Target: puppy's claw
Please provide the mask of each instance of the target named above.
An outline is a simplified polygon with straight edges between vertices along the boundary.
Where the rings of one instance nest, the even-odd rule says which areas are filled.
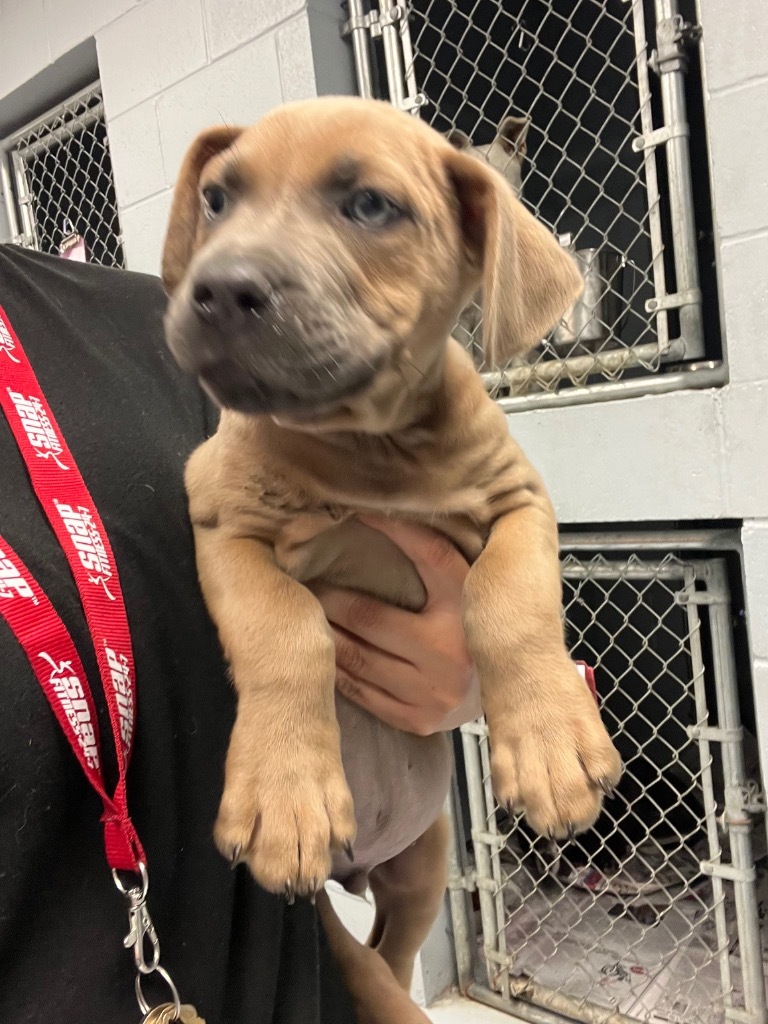
[[[347,840],[344,844],[344,851],[346,855],[350,862],[354,863],[355,858],[351,842]]]
[[[293,884],[290,882],[286,882],[284,893],[285,895],[286,903],[291,907],[295,902],[295,890]]]
[[[605,777],[601,777],[598,781],[599,788],[600,788],[607,799],[611,799],[615,794],[615,789],[608,781]]]
[[[242,850],[241,844],[237,844],[232,850],[230,854],[230,865],[233,870],[237,867],[240,861],[240,857]]]
[[[567,834],[568,841],[572,841],[576,834],[576,830],[574,824],[568,821],[566,830]]]
[[[310,903],[314,906],[316,902],[316,897],[318,892],[320,888],[320,883],[317,878],[313,878],[310,883],[309,896]]]

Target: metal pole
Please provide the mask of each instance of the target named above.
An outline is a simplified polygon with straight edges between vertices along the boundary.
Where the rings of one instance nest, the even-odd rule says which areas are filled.
[[[685,91],[686,60],[680,35],[682,24],[676,0],[656,0],[657,24],[657,49],[656,62],[660,81],[665,127],[672,132],[665,145],[669,185],[670,214],[672,225],[676,286],[677,293],[697,290],[699,286],[696,234],[694,214]],[[683,305],[679,310],[681,335],[686,345],[686,358],[700,358],[704,353],[701,303]]]
[[[560,534],[560,547],[562,552],[575,551],[589,551],[620,550],[624,551],[669,549],[678,550],[741,551],[741,539],[739,530],[704,529],[704,530],[664,531],[642,531],[634,532],[626,531],[578,533],[564,532]]]
[[[400,39],[404,63],[404,76],[408,97],[414,100],[417,96],[418,88],[415,71],[415,64],[409,24],[407,5],[403,4],[404,9],[399,24]]]
[[[8,223],[11,234],[11,240],[15,243],[21,242],[21,232],[19,224],[16,206],[16,202],[12,186],[5,153],[0,149],[0,185],[4,198],[4,203],[7,215]]]
[[[448,887],[455,955],[459,988],[463,993],[474,981],[474,971],[475,935],[472,918],[468,906],[469,895],[461,845],[464,837],[464,831],[456,780],[454,775],[451,788],[446,803],[446,809],[451,826],[451,841],[449,847],[449,875]]]
[[[493,880],[491,858],[488,846],[481,837],[486,833],[488,824],[484,815],[485,798],[478,739],[469,726],[461,728],[461,733],[469,799],[471,822],[471,831],[477,871],[476,883],[478,887],[484,946],[488,941],[488,937],[496,934],[496,912],[494,896],[495,885]],[[488,984],[492,985],[490,962],[487,965]]]
[[[18,152],[13,152],[11,156],[17,195],[21,214],[22,234],[22,245],[36,249],[40,249],[32,206],[33,198],[30,192],[28,180],[26,174],[26,167],[23,160]]]
[[[497,403],[504,412],[530,411],[538,409],[563,408],[589,403],[599,403],[644,396],[652,394],[662,394],[689,389],[707,389],[717,387],[727,382],[723,363],[712,363],[700,368],[687,368],[674,373],[634,380],[570,388],[556,393],[552,392],[497,398]]]
[[[487,387],[499,386],[520,387],[529,384],[554,382],[564,377],[576,384],[582,384],[591,375],[601,372],[611,373],[658,359],[662,353],[658,342],[649,342],[634,347],[610,350],[588,355],[549,360],[533,365],[518,365],[506,370],[484,372],[481,375]],[[673,343],[668,352],[670,358],[684,356],[683,344]]]
[[[490,847],[490,857],[494,888],[495,916],[494,933],[497,947],[496,954],[498,958],[496,962],[502,966],[501,972],[497,972],[495,987],[502,997],[509,998],[510,988],[509,968],[511,961],[507,953],[505,923],[506,917],[504,897],[505,892],[501,869],[500,852],[505,843],[498,831],[495,813],[496,803],[493,791],[489,743],[487,727],[483,727],[483,736],[478,737],[476,741],[480,748],[485,804],[486,838],[478,837],[478,841],[487,843]]]
[[[400,33],[397,27],[397,18],[400,13],[397,6],[387,0],[383,0],[380,4],[380,25],[390,97],[390,102],[397,108],[402,110],[405,106],[405,98],[403,66],[402,57],[400,49]]]
[[[363,4],[363,0],[349,0],[349,10],[350,16],[348,31],[352,42],[359,95],[365,99],[373,98],[373,86],[369,45],[369,31],[366,24],[366,15]]]
[[[708,738],[704,735],[699,735],[696,740],[700,763],[702,795],[710,861],[720,864],[722,852],[717,821],[717,808],[712,775],[712,757]],[[686,604],[686,608],[692,670],[692,677],[697,727],[700,731],[709,725],[709,715],[704,677],[705,672],[701,641],[699,610],[696,604],[689,600]],[[728,935],[722,879],[712,875],[711,881],[718,957],[720,970],[723,999],[728,1001],[733,990],[730,966],[730,944]],[[685,571],[685,595],[692,598],[695,594],[696,569],[688,566]]]
[[[666,293],[664,258],[664,248],[660,212],[660,200],[655,153],[651,146],[644,149],[644,167],[655,296],[661,299]],[[648,136],[653,130],[651,99],[648,69],[647,41],[643,0],[633,0],[632,13],[635,47],[640,122],[643,135]],[[663,352],[669,347],[668,316],[666,310],[659,310],[656,316],[656,325],[659,348]]]

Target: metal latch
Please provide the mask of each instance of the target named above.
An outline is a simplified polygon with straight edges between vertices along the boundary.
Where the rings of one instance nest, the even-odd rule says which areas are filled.
[[[658,75],[677,71],[686,73],[688,66],[688,58],[684,48],[698,42],[702,34],[701,26],[685,21],[680,14],[657,22],[656,33],[657,48],[652,52],[648,61],[649,67]]]

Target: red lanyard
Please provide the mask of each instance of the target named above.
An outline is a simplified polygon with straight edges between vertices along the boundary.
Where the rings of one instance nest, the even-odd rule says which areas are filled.
[[[0,535],[0,610],[23,649],[60,724],[89,781],[103,801],[106,856],[111,869],[137,871],[146,858],[127,810],[126,775],[133,744],[136,701],[133,652],[122,592],[110,543],[98,512],[28,360],[4,310],[0,306],[0,403],[25,463],[33,489],[66,556],[76,584],[93,642],[116,747],[119,776],[113,796],[106,792],[97,720],[91,690],[69,631],[24,563]]]
[[[128,900],[130,931],[123,944],[133,949],[137,970],[136,994],[142,1013],[150,1012],[141,988],[141,977],[157,972],[170,987],[176,1021],[181,1010],[177,991],[166,971],[159,964],[159,943],[146,907],[148,880],[145,855],[127,809],[126,777],[134,740],[136,699],[133,651],[121,587],[111,546],[97,509],[7,315],[0,306],[0,403],[25,463],[35,493],[66,556],[77,587],[93,643],[115,743],[119,777],[112,796],[106,790],[98,725],[92,693],[71,635],[33,575],[1,535],[0,540],[0,611],[21,645],[61,727],[88,780],[102,799],[106,856],[118,889]],[[119,871],[139,875],[138,885],[123,887]]]

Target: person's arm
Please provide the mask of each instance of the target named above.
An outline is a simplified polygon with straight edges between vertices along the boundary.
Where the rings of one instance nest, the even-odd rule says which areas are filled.
[[[420,526],[382,519],[370,522],[395,542],[412,561],[427,591],[427,603],[420,613],[412,613],[362,595],[335,588],[324,588],[317,593],[336,638],[337,687],[346,697],[395,728],[423,735],[452,729],[481,715],[479,684],[465,643],[461,617],[462,587],[470,567],[455,547],[441,535]]]

